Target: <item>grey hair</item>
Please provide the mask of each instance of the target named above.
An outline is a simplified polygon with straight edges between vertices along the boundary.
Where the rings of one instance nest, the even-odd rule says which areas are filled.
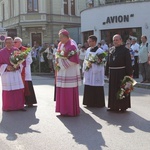
[[[116,33],[113,37],[114,40],[114,37],[118,36],[122,41],[122,39],[121,35],[117,34]]]
[[[19,40],[22,44],[22,39],[19,37],[15,37],[14,40]]]

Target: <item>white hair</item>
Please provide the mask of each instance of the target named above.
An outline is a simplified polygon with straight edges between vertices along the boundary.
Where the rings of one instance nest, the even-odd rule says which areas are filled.
[[[22,44],[22,39],[19,37],[15,37],[14,40],[19,40]]]

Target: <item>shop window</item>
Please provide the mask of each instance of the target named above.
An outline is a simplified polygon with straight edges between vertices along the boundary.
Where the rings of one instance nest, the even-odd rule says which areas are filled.
[[[27,8],[28,12],[37,12],[38,10],[38,0],[27,0]]]
[[[94,34],[93,30],[85,32],[83,32],[83,42],[86,43],[88,39],[89,36]]]
[[[120,34],[122,38],[124,43],[126,42],[126,40],[130,37],[128,36],[132,36],[137,37],[138,40],[137,41],[141,40],[140,39],[140,37],[142,33],[142,29],[140,28],[125,28],[121,29],[117,29],[103,30],[101,32],[101,39],[104,39],[105,40],[107,44],[112,43],[112,39],[115,34]]]

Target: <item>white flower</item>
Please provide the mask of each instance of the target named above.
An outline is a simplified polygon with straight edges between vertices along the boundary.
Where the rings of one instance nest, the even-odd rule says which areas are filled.
[[[64,55],[64,51],[60,51],[62,52],[59,54]]]
[[[132,84],[131,82],[126,82],[125,87],[125,89],[130,89]]]
[[[92,62],[96,61],[95,60],[94,57],[95,59],[95,55],[89,54],[89,56],[88,60]]]
[[[120,100],[126,97],[124,95],[125,90],[122,88],[121,87],[119,94],[118,93],[118,97]]]
[[[75,51],[71,51],[70,54],[73,55],[75,54]]]

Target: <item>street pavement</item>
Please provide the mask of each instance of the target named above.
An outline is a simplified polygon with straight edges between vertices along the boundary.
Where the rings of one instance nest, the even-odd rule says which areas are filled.
[[[28,110],[26,112],[18,111],[6,112],[0,111],[0,150],[68,150],[149,150],[150,148],[150,90],[146,87],[139,88],[135,87],[131,97],[131,102],[132,108],[128,109],[128,111],[124,113],[115,113],[107,111],[108,87],[107,81],[104,87],[105,95],[106,107],[102,108],[87,108],[82,105],[83,94],[84,86],[80,86],[79,91],[80,104],[81,112],[78,117],[62,117],[59,113],[55,113],[54,90],[54,79],[53,75],[42,74],[40,75],[32,75],[35,92],[38,102],[37,107],[29,108],[25,108]],[[0,100],[0,106],[2,105],[1,102],[1,97]]]

